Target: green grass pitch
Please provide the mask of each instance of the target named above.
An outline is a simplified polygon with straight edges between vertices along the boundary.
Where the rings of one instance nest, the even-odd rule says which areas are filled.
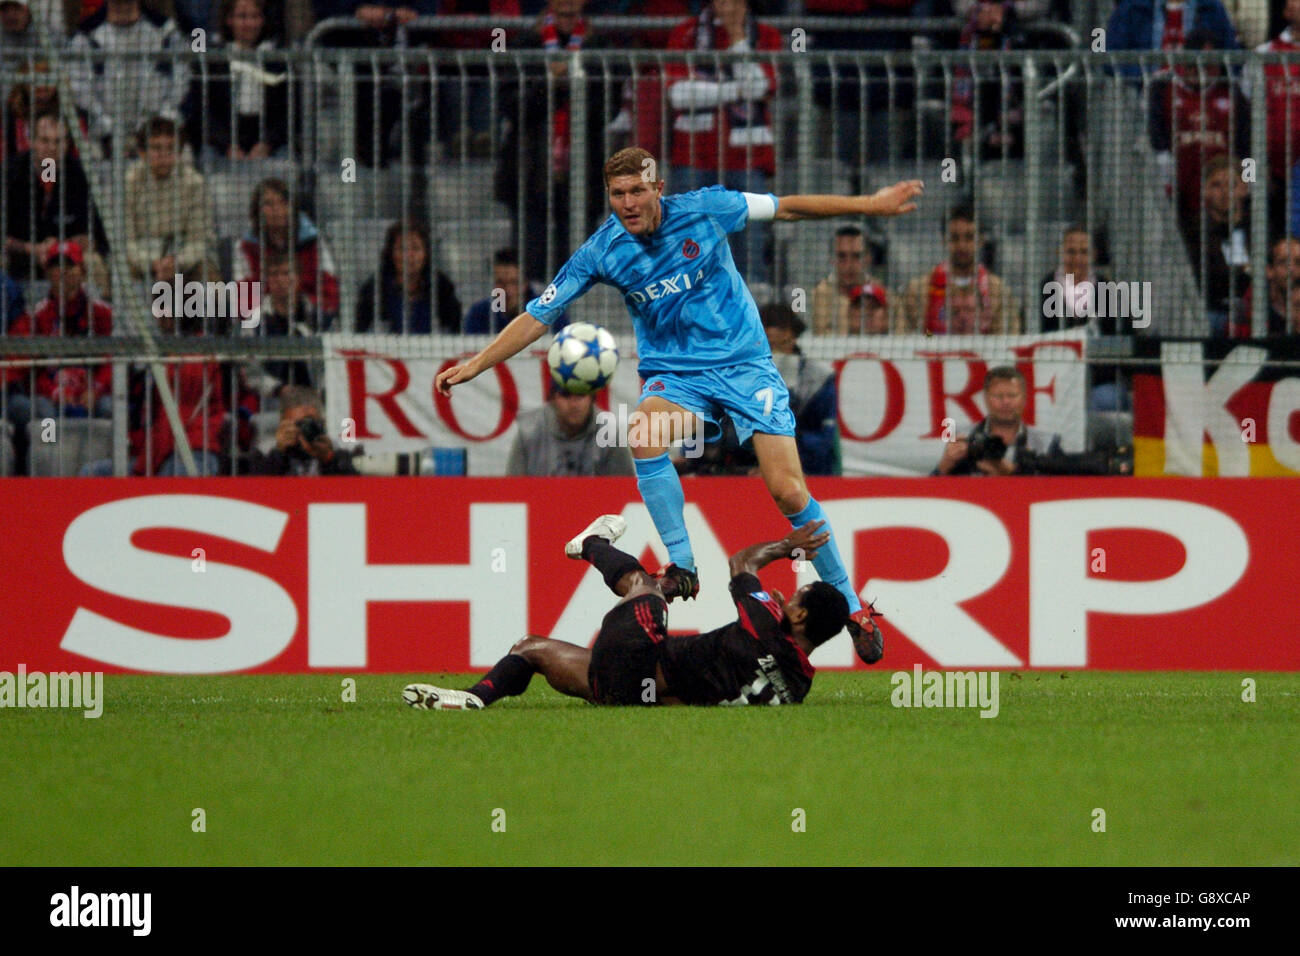
[[[561,697],[536,677],[527,695],[476,713],[412,711],[399,700],[405,676],[358,676],[355,702],[342,701],[342,676],[106,677],[104,715],[95,721],[74,710],[0,710],[0,799],[5,823],[0,865],[550,864],[870,864],[1297,865],[1300,855],[1300,674],[1002,673],[999,717],[979,718],[977,710],[894,708],[888,673],[822,674],[802,707],[599,709]],[[1244,676],[1257,680],[1257,702],[1242,702]],[[1105,833],[1093,832],[1094,807],[1105,810]],[[194,809],[204,810],[206,831],[193,832]],[[432,682],[467,687],[467,680],[441,676]]]

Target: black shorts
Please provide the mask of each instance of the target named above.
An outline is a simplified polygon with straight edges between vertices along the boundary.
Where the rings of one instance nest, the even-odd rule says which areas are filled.
[[[598,636],[592,648],[588,679],[595,703],[602,705],[649,705],[657,702],[654,687],[655,672],[660,660],[660,644],[666,636],[667,603],[659,594],[645,594],[618,605],[605,616]]]

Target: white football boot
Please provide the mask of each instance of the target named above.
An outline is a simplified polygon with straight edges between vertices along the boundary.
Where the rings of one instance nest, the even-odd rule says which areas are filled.
[[[473,710],[484,709],[484,704],[480,698],[469,692],[442,688],[426,684],[410,684],[405,687],[402,693],[404,701],[412,708],[440,710]]]
[[[581,559],[583,544],[586,538],[594,535],[602,538],[612,544],[625,533],[627,526],[626,520],[621,515],[607,514],[599,517],[565,545],[565,555],[572,559]]]

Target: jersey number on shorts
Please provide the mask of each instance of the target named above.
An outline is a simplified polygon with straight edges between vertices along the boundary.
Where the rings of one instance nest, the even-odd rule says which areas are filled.
[[[774,400],[774,395],[772,387],[767,387],[757,391],[754,395],[754,398],[760,400],[764,403],[763,412],[763,417],[770,417]]]

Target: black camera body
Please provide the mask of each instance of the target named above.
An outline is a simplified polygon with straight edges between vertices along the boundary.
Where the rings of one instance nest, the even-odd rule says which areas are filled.
[[[298,420],[297,425],[300,434],[305,441],[310,444],[320,438],[325,434],[325,427],[322,420],[314,416],[308,416]]]
[[[973,462],[986,461],[997,461],[1003,459],[1007,451],[1008,447],[1004,439],[997,435],[986,431],[976,430],[969,440],[967,453],[967,457]]]

